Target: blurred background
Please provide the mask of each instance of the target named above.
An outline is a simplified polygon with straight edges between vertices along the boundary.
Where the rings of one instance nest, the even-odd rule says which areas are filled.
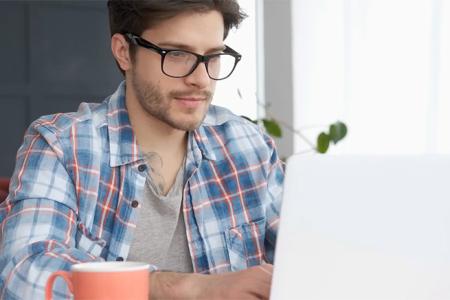
[[[450,1],[442,0],[239,0],[249,16],[238,30],[232,31],[226,42],[244,56],[231,78],[219,83],[213,103],[227,107],[237,114],[253,118],[272,117],[283,123],[283,137],[276,141],[283,158],[309,147],[291,131],[293,127],[312,139],[330,123],[340,119],[348,125],[348,136],[339,144],[331,149],[331,153],[393,153],[397,154],[450,153]],[[80,102],[100,102],[113,92],[122,78],[111,55],[106,0],[0,1],[0,54],[2,70],[0,74],[0,176],[9,177],[13,170],[16,152],[22,141],[25,129],[37,117],[46,114],[76,110]]]

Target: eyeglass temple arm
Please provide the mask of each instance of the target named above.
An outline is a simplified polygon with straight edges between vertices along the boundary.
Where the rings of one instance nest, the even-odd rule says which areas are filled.
[[[142,46],[148,48],[154,49],[156,51],[161,51],[161,49],[150,43],[131,33],[125,33],[125,35],[133,44]]]
[[[239,60],[242,58],[242,55],[235,50],[228,46],[226,46],[225,50],[224,48],[224,53],[232,54],[233,55]]]

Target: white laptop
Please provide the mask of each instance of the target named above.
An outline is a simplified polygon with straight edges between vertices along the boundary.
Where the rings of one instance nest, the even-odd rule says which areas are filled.
[[[271,300],[298,299],[344,300],[389,299],[434,299],[439,300],[450,299],[450,156],[343,156],[318,155],[314,156],[293,156],[288,161],[276,254],[271,296]]]

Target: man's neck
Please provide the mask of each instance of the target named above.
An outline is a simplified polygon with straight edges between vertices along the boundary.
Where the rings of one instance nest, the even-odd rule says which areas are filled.
[[[176,129],[150,115],[142,108],[137,99],[127,93],[126,102],[131,125],[136,136],[139,147],[151,169],[150,175],[152,180],[158,187],[159,193],[166,195],[174,183],[178,172],[181,167],[186,155],[187,147],[187,132]]]

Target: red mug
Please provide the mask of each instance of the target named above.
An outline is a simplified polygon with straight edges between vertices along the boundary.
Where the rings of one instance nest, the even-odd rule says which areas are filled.
[[[75,300],[123,300],[127,299],[132,300],[145,300],[149,299],[150,272],[150,265],[145,263],[135,262],[92,262],[88,263],[82,263],[73,265],[70,272],[64,271],[58,271],[53,273],[47,281],[46,288],[46,300],[52,299],[52,294],[54,282],[58,276],[62,277],[66,282],[70,291],[73,295]]]

